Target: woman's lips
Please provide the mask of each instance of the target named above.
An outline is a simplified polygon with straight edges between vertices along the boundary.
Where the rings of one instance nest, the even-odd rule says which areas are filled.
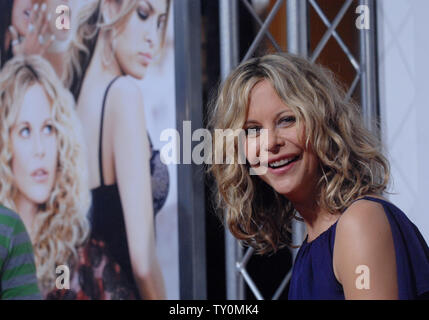
[[[39,183],[43,183],[47,181],[49,176],[49,173],[44,169],[36,169],[31,175],[36,182]]]
[[[284,174],[289,171],[294,167],[297,162],[301,160],[301,157],[299,157],[299,158],[291,162],[286,165],[282,166],[278,168],[273,168],[268,166],[268,172],[275,175],[280,175]]]
[[[152,59],[152,55],[151,55],[147,53],[141,53],[143,52],[139,53],[139,56],[141,61],[144,66],[147,66],[151,63]]]

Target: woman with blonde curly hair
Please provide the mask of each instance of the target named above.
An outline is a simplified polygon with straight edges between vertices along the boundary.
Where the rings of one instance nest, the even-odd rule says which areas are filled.
[[[68,265],[77,258],[77,249],[83,245],[89,232],[87,216],[90,201],[82,139],[79,133],[79,123],[73,108],[74,104],[71,94],[63,88],[49,63],[37,56],[12,58],[5,66],[0,75],[0,202],[19,212],[30,235],[34,248],[39,283],[45,292],[55,287],[56,267],[60,265]]]
[[[219,133],[213,137],[216,159],[225,160],[225,149],[234,149],[232,162],[217,161],[209,168],[216,181],[220,205],[226,215],[226,222],[233,235],[253,247],[261,254],[272,252],[285,245],[292,246],[290,229],[292,221],[299,212],[307,228],[307,235],[297,254],[290,285],[289,299],[416,299],[429,292],[429,248],[418,230],[400,209],[383,197],[389,180],[389,163],[380,151],[380,143],[363,125],[357,105],[347,99],[345,93],[329,71],[304,59],[288,54],[272,54],[246,61],[234,70],[222,85],[214,102],[211,129],[239,129],[245,133],[228,146]]]
[[[89,225],[87,217],[90,203],[90,196],[84,144],[80,124],[75,111],[72,95],[61,84],[52,66],[42,58],[37,56],[12,58],[5,66],[0,75],[0,201],[19,213],[30,235],[34,250],[38,280],[43,296],[48,299],[126,299],[130,290],[124,274],[105,250],[105,243],[89,238]],[[58,289],[56,267],[67,266],[70,271],[70,288]]]

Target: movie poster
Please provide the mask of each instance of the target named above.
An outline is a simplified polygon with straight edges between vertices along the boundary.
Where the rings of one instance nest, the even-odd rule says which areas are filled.
[[[176,127],[173,9],[172,0],[9,0],[0,2],[0,52],[1,56],[0,93],[0,203],[18,213],[26,228],[32,242],[39,288],[44,299],[179,299],[179,275],[177,209],[177,169],[174,164],[166,164],[160,152],[164,143],[159,139],[163,130]]]

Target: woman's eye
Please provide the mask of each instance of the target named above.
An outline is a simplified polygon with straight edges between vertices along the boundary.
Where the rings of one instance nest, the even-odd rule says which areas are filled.
[[[45,125],[43,128],[43,133],[47,135],[53,134],[52,133],[54,129],[52,125]]]
[[[280,120],[280,124],[286,125],[290,125],[290,124],[295,122],[296,120],[295,116],[290,116],[286,117]]]
[[[255,136],[259,134],[261,129],[260,127],[250,127],[246,129],[245,128],[246,135],[249,136]]]
[[[25,127],[23,128],[19,131],[19,135],[24,138],[28,138],[30,135],[30,129],[29,127]]]
[[[149,11],[144,8],[140,7],[137,9],[137,13],[140,19],[143,20],[147,20],[149,16]]]

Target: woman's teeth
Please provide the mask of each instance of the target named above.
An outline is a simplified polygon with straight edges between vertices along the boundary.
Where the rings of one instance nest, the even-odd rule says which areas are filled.
[[[288,164],[298,159],[299,156],[295,156],[295,157],[287,159],[285,159],[270,163],[269,166],[269,167],[273,168],[277,168]]]

